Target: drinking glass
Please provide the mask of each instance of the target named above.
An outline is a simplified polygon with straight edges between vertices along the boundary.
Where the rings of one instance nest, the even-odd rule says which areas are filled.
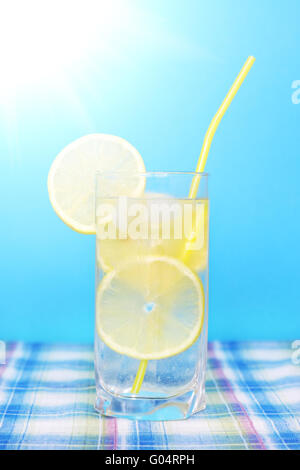
[[[96,410],[105,415],[136,419],[155,420],[184,419],[205,408],[205,378],[207,346],[209,210],[208,189],[208,175],[204,173],[184,172],[156,172],[136,173],[109,172],[96,174],[96,311],[95,344]],[[198,194],[192,199],[188,197],[192,183]],[[114,188],[118,188],[118,194],[114,194]]]

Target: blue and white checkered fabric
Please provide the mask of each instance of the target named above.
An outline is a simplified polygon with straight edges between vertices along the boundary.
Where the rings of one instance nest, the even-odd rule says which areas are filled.
[[[159,449],[300,449],[300,366],[292,362],[291,342],[214,342],[209,344],[208,368],[206,385],[207,395],[207,409],[182,422],[162,422],[134,421],[101,417],[94,411],[95,391],[92,346],[72,345],[61,346],[57,345],[12,343],[7,346],[7,360],[5,365],[0,365],[0,449]]]

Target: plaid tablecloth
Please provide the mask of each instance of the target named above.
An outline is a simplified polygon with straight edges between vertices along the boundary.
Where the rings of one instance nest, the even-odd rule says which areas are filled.
[[[300,449],[300,365],[293,364],[291,342],[214,342],[209,344],[207,383],[207,409],[182,422],[164,422],[134,421],[101,417],[94,410],[95,393],[92,346],[32,344],[12,343],[7,346],[7,363],[0,367],[0,449],[156,449]]]

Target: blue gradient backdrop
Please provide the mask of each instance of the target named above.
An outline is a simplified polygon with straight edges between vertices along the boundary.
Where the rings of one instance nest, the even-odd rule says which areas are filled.
[[[136,146],[144,158],[147,169],[193,170],[209,123],[248,55],[255,55],[257,61],[218,130],[210,152],[207,168],[211,175],[210,188],[211,204],[210,311],[209,333],[210,339],[295,339],[300,337],[299,252],[300,155],[299,151],[300,105],[292,103],[292,82],[300,78],[300,37],[299,32],[300,4],[298,0],[205,0],[150,0],[128,1],[129,25],[105,39],[94,37],[92,46],[68,71],[63,84],[58,70],[53,75],[15,89],[0,110],[0,209],[1,213],[0,340],[62,341],[92,341],[94,316],[94,237],[80,235],[72,231],[57,218],[49,203],[46,184],[48,171],[54,157],[66,144],[87,133],[100,132],[120,135]]]

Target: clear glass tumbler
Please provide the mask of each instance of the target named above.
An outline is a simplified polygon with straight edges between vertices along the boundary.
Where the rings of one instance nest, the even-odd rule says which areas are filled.
[[[158,172],[136,173],[109,172],[96,174],[96,314],[95,341],[96,409],[104,415],[138,419],[155,420],[184,419],[205,408],[205,377],[207,346],[209,210],[207,174],[188,172]]]

